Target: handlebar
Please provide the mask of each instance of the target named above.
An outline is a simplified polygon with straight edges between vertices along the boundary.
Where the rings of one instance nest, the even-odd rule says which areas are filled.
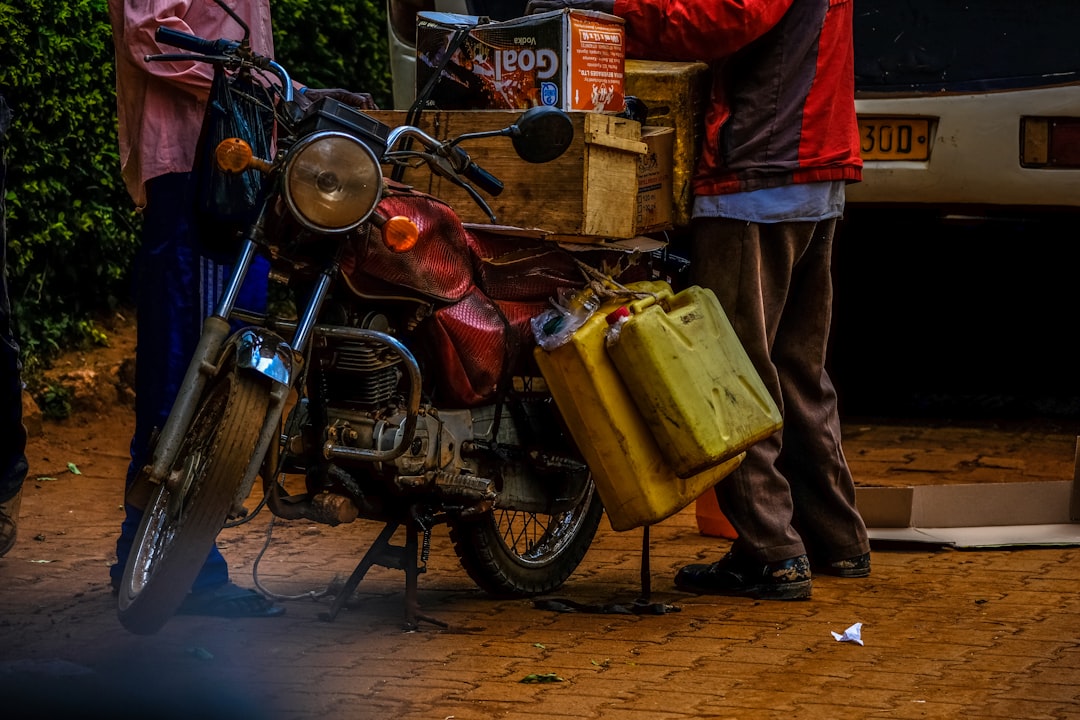
[[[164,27],[158,27],[155,34],[155,38],[158,42],[191,52],[203,55],[224,55],[235,53],[241,42],[223,39],[212,41],[190,34]]]
[[[475,163],[464,149],[459,146],[440,141],[415,126],[403,125],[391,129],[387,139],[387,152],[384,160],[392,162],[408,157],[422,157],[433,172],[454,182],[468,191],[475,201],[490,215],[490,210],[473,188],[461,179],[466,178],[489,195],[497,196],[505,189],[502,181]],[[406,138],[417,140],[424,148],[423,152],[407,150],[395,150],[400,142]]]
[[[236,67],[245,65],[274,73],[281,82],[281,93],[285,102],[292,102],[294,98],[294,91],[289,73],[280,65],[268,57],[252,52],[246,42],[224,39],[210,40],[191,34],[164,27],[158,27],[155,32],[155,38],[159,43],[172,46],[186,51],[191,55],[162,54],[145,56],[145,61],[173,61],[183,59],[219,64]]]
[[[468,153],[459,147],[454,146],[450,151],[454,156],[454,164],[465,169],[459,171],[462,175],[475,184],[482,190],[493,197],[498,196],[504,190],[504,185],[501,180],[472,161]]]

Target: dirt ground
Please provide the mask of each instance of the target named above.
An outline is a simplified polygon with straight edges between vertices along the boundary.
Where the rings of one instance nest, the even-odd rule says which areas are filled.
[[[932,548],[874,548],[874,574],[866,580],[815,579],[814,600],[801,604],[687,596],[673,589],[673,571],[688,560],[716,558],[727,541],[700,536],[692,507],[651,529],[651,599],[675,604],[679,611],[662,616],[569,614],[538,610],[527,601],[494,600],[478,592],[457,565],[444,531],[434,533],[428,571],[420,577],[420,608],[447,626],[422,623],[418,632],[403,632],[403,575],[377,566],[368,573],[355,602],[330,623],[320,618],[330,605],[322,591],[350,573],[380,528],[366,522],[331,529],[302,522],[268,524],[267,518],[222,533],[219,542],[239,585],[259,582],[288,608],[283,619],[247,620],[177,617],[155,636],[132,636],[119,626],[107,580],[122,512],[122,484],[133,421],[128,374],[135,340],[130,317],[109,328],[110,347],[66,356],[52,372],[85,381],[72,418],[32,423],[19,543],[0,563],[0,717],[63,717],[162,718],[209,717],[294,719],[325,716],[414,719],[601,718],[608,720],[689,720],[693,718],[1080,718],[1080,548],[1058,547],[968,553]],[[903,424],[860,419],[845,423],[845,447],[858,482],[871,485],[1072,479],[1077,429],[1060,423]],[[614,533],[605,521],[596,542],[562,594],[582,602],[630,602],[641,593],[641,532]],[[833,639],[855,622],[862,622],[865,647]]]

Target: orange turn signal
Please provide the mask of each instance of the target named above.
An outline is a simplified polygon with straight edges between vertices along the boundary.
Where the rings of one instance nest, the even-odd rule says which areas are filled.
[[[405,252],[412,249],[417,243],[419,236],[419,229],[413,220],[404,216],[395,216],[386,220],[381,227],[381,232],[384,244],[393,252]]]
[[[237,137],[223,139],[215,148],[215,160],[219,168],[225,173],[240,173],[247,170],[253,158],[253,152],[251,146],[246,142]]]
[[[239,138],[233,137],[225,139],[219,143],[215,149],[215,161],[219,168],[224,172],[232,174],[238,174],[250,169],[266,172],[270,170],[270,164],[264,160],[254,157],[252,148],[247,142]]]

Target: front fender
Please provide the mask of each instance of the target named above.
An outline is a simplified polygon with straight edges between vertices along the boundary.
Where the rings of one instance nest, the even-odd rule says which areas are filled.
[[[233,356],[236,368],[253,370],[284,386],[290,386],[293,372],[293,352],[291,346],[276,334],[266,329],[249,327],[236,332],[226,343],[226,357]]]

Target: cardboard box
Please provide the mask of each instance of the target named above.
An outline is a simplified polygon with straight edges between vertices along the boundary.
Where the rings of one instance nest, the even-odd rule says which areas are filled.
[[[569,110],[620,112],[624,110],[623,80],[626,38],[622,19],[605,13],[565,9],[497,22],[480,23],[481,17],[448,13],[423,12],[417,13],[416,92],[419,97],[451,47],[457,33],[467,33],[448,59],[426,105],[437,109],[523,109],[543,104]]]
[[[978,483],[892,487],[856,486],[856,504],[874,542],[919,543],[971,548],[1037,545],[1080,545],[1080,439],[1078,439],[1073,480],[1054,481]]]
[[[672,169],[675,135],[674,129],[669,127],[655,127],[647,126],[641,128],[641,136],[648,149],[638,159],[638,181],[637,210],[635,228],[637,234],[662,231],[672,227],[673,197],[672,184],[673,180]]]
[[[446,179],[433,175],[426,165],[407,170],[401,180],[450,203],[465,222],[490,223],[540,230],[554,239],[586,242],[609,239],[625,239],[670,226],[670,205],[661,201],[671,183],[665,184],[666,147],[670,135],[663,130],[645,132],[648,142],[643,141],[641,124],[626,118],[591,112],[570,112],[575,138],[565,154],[550,163],[531,164],[519,159],[507,138],[499,137],[468,141],[461,145],[479,165],[505,183],[503,192],[497,197],[483,196],[496,216],[493,222],[466,192]],[[441,141],[464,133],[498,129],[512,125],[520,115],[517,111],[480,110],[476,111],[427,111],[421,114],[420,128]],[[406,113],[397,111],[372,111],[368,114],[394,127],[404,122]],[[656,151],[655,163],[649,158],[650,146]]]
[[[689,225],[692,208],[692,180],[697,159],[700,153],[705,110],[708,102],[710,89],[710,73],[708,65],[698,62],[690,63],[629,60],[625,60],[625,93],[643,101],[648,109],[646,125],[674,128],[673,171],[672,189],[673,195],[672,221],[677,228]]]

